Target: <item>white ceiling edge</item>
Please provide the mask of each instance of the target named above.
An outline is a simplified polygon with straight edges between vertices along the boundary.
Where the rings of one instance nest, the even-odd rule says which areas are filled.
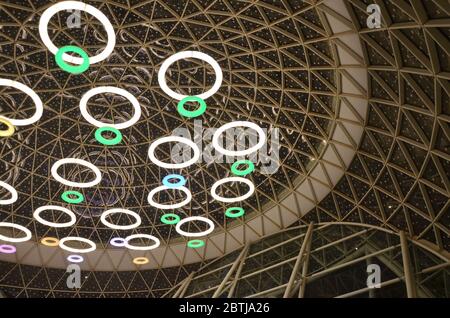
[[[342,81],[342,90],[339,101],[339,112],[336,119],[337,124],[332,135],[316,165],[293,192],[280,201],[279,206],[275,205],[266,211],[243,224],[238,225],[221,233],[215,233],[204,239],[206,243],[204,247],[196,249],[187,248],[186,242],[174,243],[149,251],[134,251],[123,248],[114,248],[100,249],[84,255],[85,261],[79,265],[82,270],[95,271],[125,271],[146,270],[191,264],[221,256],[239,248],[244,244],[257,240],[262,237],[275,233],[287,227],[297,221],[330,193],[332,189],[339,181],[356,154],[356,149],[362,137],[364,124],[368,109],[367,89],[367,68],[359,63],[341,47],[337,45],[335,40],[339,40],[352,49],[354,54],[359,55],[362,61],[362,45],[357,34],[349,34],[350,29],[325,12],[329,21],[336,24],[329,24],[332,29],[341,67],[345,72],[339,71]],[[66,260],[69,253],[57,247],[47,247],[32,241],[17,244],[17,254],[0,254],[0,261],[4,261],[30,265],[64,269],[71,263]],[[321,5],[327,7],[349,19],[347,10],[342,0],[326,0]],[[138,266],[132,263],[133,257],[147,257],[151,261],[147,264]],[[343,168],[338,159],[337,154],[344,164]],[[344,100],[354,108],[350,110]],[[352,84],[358,83],[359,88]],[[346,64],[351,67],[345,68]],[[361,87],[365,92],[360,91]]]

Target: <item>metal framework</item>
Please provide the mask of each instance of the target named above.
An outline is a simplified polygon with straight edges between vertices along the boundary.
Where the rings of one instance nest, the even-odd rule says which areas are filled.
[[[180,1],[149,0],[137,1],[90,1],[106,14],[116,30],[118,39],[113,57],[77,77],[62,72],[37,35],[39,16],[54,0],[47,3],[28,0],[0,2],[0,77],[23,82],[38,92],[46,106],[44,118],[36,124],[18,129],[13,137],[0,139],[0,180],[13,184],[22,199],[10,206],[0,206],[0,221],[19,223],[33,231],[33,241],[14,256],[0,255],[0,286],[11,296],[132,296],[159,297],[175,286],[184,286],[177,296],[191,296],[197,276],[189,275],[212,258],[229,254],[232,250],[293,225],[329,222],[354,222],[379,226],[397,233],[401,231],[420,248],[434,246],[442,253],[450,250],[450,84],[449,8],[446,0],[279,0],[204,0]],[[208,110],[202,118],[205,128],[216,127],[233,120],[248,119],[264,127],[280,128],[280,166],[276,174],[264,175],[256,172],[251,177],[257,188],[255,195],[242,205],[249,213],[241,220],[233,221],[222,216],[226,206],[212,201],[208,194],[212,183],[229,173],[229,164],[198,164],[186,171],[194,197],[181,216],[206,215],[216,223],[216,239],[209,239],[205,250],[178,252],[185,242],[171,227],[158,222],[162,212],[148,206],[145,194],[158,185],[168,171],[150,165],[146,152],[149,142],[180,127],[194,129],[192,121],[184,121],[175,113],[176,103],[161,92],[156,80],[156,73],[165,57],[182,50],[197,50],[209,53],[218,61],[225,73],[223,86],[208,104]],[[81,290],[71,291],[64,287],[65,254],[57,249],[43,249],[39,242],[42,237],[86,236],[105,248],[110,239],[123,233],[106,228],[100,221],[99,214],[112,205],[139,211],[143,222],[139,230],[161,237],[163,249],[145,255],[152,261],[139,268],[130,262],[135,254],[104,249],[82,268],[87,274]],[[143,106],[144,115],[137,124],[124,132],[126,142],[108,152],[93,139],[95,129],[79,116],[78,101],[85,91],[99,85],[119,86],[131,91]],[[51,178],[50,167],[59,158],[77,156],[96,164],[104,173],[104,180],[96,187],[82,191],[89,203],[75,208],[77,223],[69,231],[41,226],[32,219],[32,211],[44,204],[61,204],[59,197],[66,188]],[[49,33],[56,44],[65,45],[68,39],[92,55],[106,44],[104,30],[92,16],[82,14],[82,31],[64,27],[70,12],[62,12],[49,22]],[[318,259],[313,242],[306,243],[305,253],[293,255],[287,265],[297,264],[299,272],[259,295],[283,293],[289,287],[288,296],[308,296],[309,287],[320,278],[311,274]],[[215,78],[207,65],[192,60],[172,65],[168,77],[169,85],[186,94],[194,94],[210,87]],[[130,108],[126,102],[105,94],[92,102],[98,120],[120,122],[128,119]],[[0,87],[0,113],[9,117],[25,117],[33,111],[32,103],[18,92]],[[421,295],[416,275],[427,275],[424,284],[433,280],[442,269],[424,268],[411,274],[407,267],[399,266],[403,271],[381,285],[389,287],[408,280],[408,295]],[[222,287],[207,292],[238,295],[243,283],[239,278],[248,274],[244,262],[237,263]],[[381,29],[367,28],[367,3],[380,5],[382,16]],[[92,178],[86,170],[68,167],[63,176],[79,180]],[[240,196],[246,189],[234,184],[223,188],[227,196]],[[176,192],[157,198],[160,202],[176,201],[182,198]],[[373,291],[362,288],[339,295],[348,297]],[[157,158],[168,160],[169,148],[161,148]],[[60,214],[48,215],[49,220],[59,223]],[[191,224],[190,231],[204,230],[197,224]],[[363,253],[374,254],[378,250],[367,247]],[[124,217],[117,223],[127,224],[134,221]],[[408,263],[407,254],[402,254],[402,262]],[[0,197],[8,194],[0,187]]]
[[[347,223],[331,223],[311,225],[301,226],[272,235],[244,247],[239,254],[235,252],[201,268],[163,296],[168,297],[250,297],[335,297],[339,298],[356,297],[450,297],[450,253],[441,253],[406,236],[403,231],[399,234],[379,228]],[[380,288],[370,288],[367,284],[369,273],[367,269],[370,264],[378,265],[380,269]]]

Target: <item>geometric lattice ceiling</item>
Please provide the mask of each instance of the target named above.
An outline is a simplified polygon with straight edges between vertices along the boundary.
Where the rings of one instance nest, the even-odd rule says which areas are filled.
[[[105,61],[91,66],[85,74],[74,76],[60,70],[53,56],[42,43],[38,34],[39,17],[54,1],[30,1],[9,1],[0,5],[0,77],[20,81],[36,90],[45,105],[43,118],[34,125],[19,127],[13,137],[0,139],[0,180],[14,185],[21,198],[12,206],[0,206],[0,220],[21,224],[32,230],[35,242],[45,236],[64,237],[70,235],[86,237],[105,247],[113,236],[125,236],[124,232],[112,230],[100,223],[99,216],[107,208],[121,207],[139,211],[143,222],[139,229],[156,236],[167,246],[184,240],[172,228],[160,222],[161,212],[148,205],[147,195],[169,171],[153,166],[147,156],[148,144],[182,126],[194,132],[193,121],[183,119],[175,112],[177,101],[168,98],[157,84],[157,70],[167,57],[179,51],[194,50],[208,53],[220,64],[224,75],[222,86],[208,101],[208,109],[202,117],[203,128],[217,127],[234,120],[249,120],[265,128],[280,128],[280,166],[275,174],[252,173],[251,179],[258,190],[243,206],[249,212],[242,224],[263,216],[276,228],[286,227],[280,216],[303,206],[282,204],[301,184],[310,184],[312,198],[317,197],[315,170],[321,167],[328,182],[321,183],[327,190],[322,200],[308,200],[313,208],[298,214],[301,223],[332,221],[362,222],[405,231],[416,238],[430,242],[438,249],[450,250],[450,128],[450,34],[449,9],[442,0],[378,0],[382,13],[382,24],[380,29],[367,29],[367,0],[299,1],[292,0],[247,2],[223,0],[163,1],[86,1],[106,14],[116,32],[117,40],[113,54]],[[86,90],[101,84],[125,88],[138,98],[143,111],[140,121],[124,131],[124,142],[110,149],[101,148],[93,137],[95,129],[79,113],[79,100]],[[102,170],[103,180],[98,186],[83,190],[87,203],[71,209],[77,214],[77,224],[70,228],[55,229],[43,226],[33,220],[32,213],[37,207],[48,204],[61,205],[60,194],[67,189],[51,177],[50,168],[57,159],[74,156],[92,162]],[[185,170],[193,197],[191,204],[179,211],[181,216],[202,215],[214,221],[218,233],[229,233],[236,224],[222,216],[226,206],[210,199],[210,188],[215,181],[228,176],[230,163],[198,163]],[[53,17],[49,25],[49,35],[58,48],[73,42],[91,55],[104,47],[106,35],[99,22],[89,14],[81,13],[82,29],[68,29],[63,25],[70,13],[62,12]],[[198,60],[187,60],[172,65],[167,77],[170,86],[185,94],[195,95],[214,84],[214,71]],[[120,122],[130,119],[130,104],[123,100],[100,95],[89,109],[103,121]],[[10,118],[29,117],[34,111],[33,102],[15,90],[0,87],[0,113]],[[189,273],[181,256],[178,269],[154,270],[152,284],[142,276],[148,290],[159,290],[149,296],[157,296]],[[343,143],[334,140],[339,131],[351,141],[347,148],[353,156],[347,165],[336,149]],[[13,279],[22,275],[18,264],[7,268],[19,293],[28,285],[24,279]],[[112,276],[120,281],[124,275],[102,272],[95,278],[103,293]],[[91,179],[90,173],[75,166],[65,172],[69,179]],[[329,181],[326,165],[332,163],[341,171],[338,182]],[[158,198],[160,202],[178,201],[184,196],[174,191]],[[226,195],[235,196],[247,191],[236,184],[223,189]],[[344,40],[348,33],[357,38],[360,51]],[[170,148],[161,147],[157,157],[168,162]],[[360,114],[355,98],[365,99],[368,109]],[[342,88],[351,81],[356,92],[346,94]],[[274,206],[280,210],[276,218],[264,214]],[[264,223],[250,230],[264,236]],[[349,106],[346,119],[341,117],[345,105]],[[62,223],[59,213],[48,217]],[[51,277],[46,269],[34,274]],[[334,149],[334,160],[327,156],[328,149]],[[203,230],[202,224],[192,224],[196,231]],[[198,254],[196,260],[206,260],[206,254]],[[364,69],[356,77],[352,68]],[[133,286],[134,279],[127,278],[127,286]],[[9,194],[0,188],[0,197]],[[115,222],[131,223],[124,218]],[[343,67],[343,59],[352,60]]]

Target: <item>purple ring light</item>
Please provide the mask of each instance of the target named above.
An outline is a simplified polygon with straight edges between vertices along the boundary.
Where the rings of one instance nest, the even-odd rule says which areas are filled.
[[[84,258],[82,256],[78,255],[69,255],[67,258],[68,261],[74,263],[80,263],[84,261]]]
[[[124,238],[116,237],[112,239],[111,238],[110,244],[117,247],[124,247],[126,244],[126,240]]]
[[[16,247],[12,245],[8,245],[4,244],[5,245],[0,245],[0,253],[9,254],[14,254],[16,251]]]

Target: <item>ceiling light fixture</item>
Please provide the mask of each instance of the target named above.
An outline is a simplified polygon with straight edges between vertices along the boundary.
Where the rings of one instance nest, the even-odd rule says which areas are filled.
[[[84,11],[90,14],[99,20],[102,24],[107,34],[107,43],[105,49],[99,54],[89,58],[89,62],[91,65],[104,60],[113,52],[116,41],[115,31],[108,18],[98,9],[90,5],[77,1],[64,1],[55,4],[46,9],[42,15],[39,22],[39,33],[43,43],[51,53],[55,54],[58,52],[58,48],[54,45],[49,36],[48,31],[48,25],[51,18],[57,13],[61,11],[76,10]],[[79,57],[75,57],[67,54],[63,54],[62,57],[65,62],[79,65],[84,63],[84,59]]]
[[[180,169],[185,168],[197,162],[200,157],[200,149],[195,143],[188,139],[183,137],[177,136],[168,136],[159,139],[152,143],[149,148],[148,153],[150,160],[156,165],[163,168],[170,169]],[[178,142],[183,143],[191,147],[194,152],[193,157],[189,160],[183,163],[173,164],[165,163],[157,159],[155,155],[155,150],[157,146],[167,142]]]
[[[30,125],[38,121],[42,117],[43,111],[43,104],[40,98],[32,89],[25,85],[21,83],[12,80],[6,79],[0,79],[0,86],[7,86],[15,88],[21,91],[29,96],[33,101],[35,105],[36,110],[33,116],[27,119],[11,119],[0,115],[0,117],[7,120],[14,126],[23,126]]]
[[[198,237],[205,236],[213,232],[215,227],[213,222],[207,218],[199,216],[191,216],[193,217],[188,217],[183,219],[176,224],[176,231],[181,235],[188,237]],[[207,223],[210,227],[206,230],[201,232],[195,233],[188,232],[181,230],[181,226],[186,223],[188,222],[192,222],[193,221],[198,221]]]
[[[36,209],[34,213],[33,212],[33,217],[40,223],[50,227],[60,228],[73,226],[72,225],[76,223],[76,217],[74,213],[66,208],[60,206],[49,205],[45,206],[42,206]],[[46,220],[43,219],[40,215],[43,211],[47,211],[45,210],[55,210],[63,212],[68,215],[72,219],[69,221],[64,223],[60,223],[50,222]]]
[[[141,217],[135,212],[129,210],[118,208],[114,208],[116,209],[111,209],[104,212],[102,214],[100,219],[103,224],[108,227],[112,229],[121,230],[129,230],[133,229],[137,227],[141,224]],[[123,213],[131,216],[135,218],[135,223],[128,225],[123,226],[121,225],[116,225],[111,223],[106,220],[106,217],[115,213]]]
[[[65,185],[70,187],[74,187],[85,188],[94,186],[100,183],[102,177],[101,172],[95,165],[84,160],[75,158],[65,158],[60,160],[59,160],[53,165],[51,169],[51,173],[54,179]],[[84,183],[75,182],[69,181],[65,179],[58,175],[57,170],[62,164],[77,164],[82,165],[90,169],[95,173],[96,177],[93,181]]]
[[[82,97],[80,101],[80,110],[82,115],[85,119],[87,121],[93,125],[100,128],[105,127],[111,127],[119,130],[127,128],[131,126],[136,123],[139,119],[141,115],[141,108],[139,103],[137,99],[132,94],[125,90],[117,87],[107,86],[100,86],[92,89],[86,92]],[[110,93],[120,95],[127,99],[132,105],[134,109],[134,113],[131,119],[123,123],[117,124],[104,123],[95,119],[88,113],[87,108],[87,104],[90,98],[96,95],[103,93]]]
[[[184,51],[175,54],[166,59],[161,66],[158,73],[158,82],[162,90],[169,96],[177,100],[182,100],[188,96],[177,93],[168,87],[166,80],[165,75],[170,65],[179,60],[189,58],[194,58],[202,60],[211,65],[215,72],[216,76],[216,80],[211,89],[204,93],[198,95],[196,96],[204,100],[205,100],[216,93],[220,88],[222,83],[223,77],[222,71],[218,63],[212,57],[207,54],[201,52],[195,51]]]
[[[249,180],[241,177],[227,177],[229,178],[224,178],[219,180],[214,183],[211,189],[211,194],[214,199],[218,201],[228,203],[232,203],[242,201],[248,198],[253,195],[255,188],[254,184]],[[227,198],[220,196],[216,193],[218,187],[223,184],[229,182],[240,182],[244,183],[248,185],[249,189],[247,193],[241,196],[233,198]]]

